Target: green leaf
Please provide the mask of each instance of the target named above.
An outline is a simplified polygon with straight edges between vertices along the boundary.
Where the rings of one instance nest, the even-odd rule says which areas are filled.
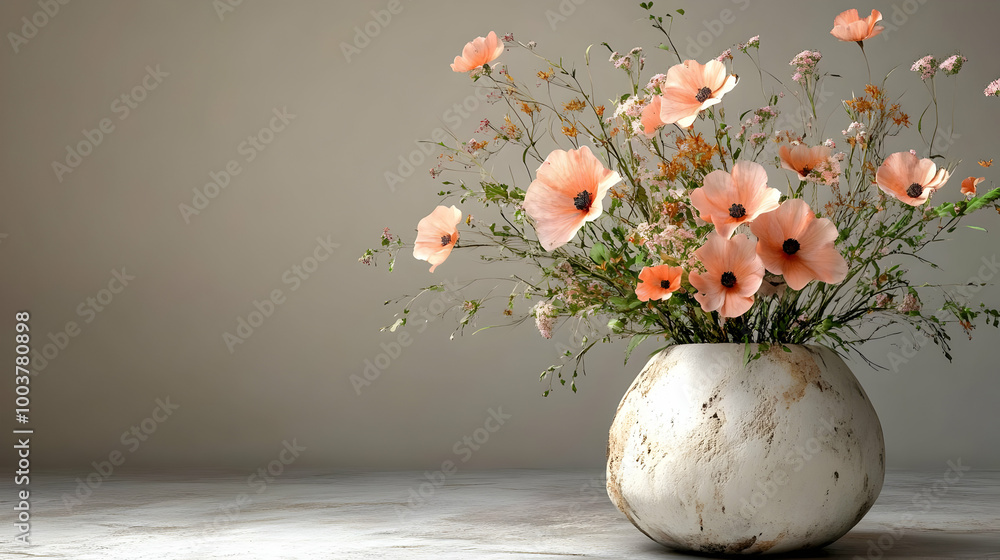
[[[922,133],[922,120],[926,113],[929,109],[931,105],[932,104],[928,104],[928,105],[921,114],[919,118],[918,119],[918,123],[917,130],[918,128],[918,133]]]
[[[618,296],[612,296],[608,298],[608,302],[617,308],[622,311],[627,310],[628,300],[622,297]]]
[[[947,216],[956,216],[957,212],[955,208],[955,203],[944,203],[936,207],[931,210],[931,216],[939,218]]]
[[[966,209],[966,213],[975,211],[1000,198],[1000,186],[979,197],[976,197],[970,200]]]
[[[632,337],[629,343],[625,353],[625,363],[627,363],[632,352],[635,348],[650,336],[649,334],[637,334]]]
[[[507,185],[496,183],[483,183],[483,186],[486,199],[490,201],[496,201],[507,200],[509,197],[507,190],[508,189]]]
[[[685,10],[680,8],[679,7],[676,11],[678,14],[683,15],[685,14]]]
[[[595,243],[590,250],[590,258],[599,265],[602,265],[608,261],[609,257],[609,253],[605,245],[601,243]]]

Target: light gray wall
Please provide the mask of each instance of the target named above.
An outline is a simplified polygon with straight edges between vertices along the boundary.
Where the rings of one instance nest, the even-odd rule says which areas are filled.
[[[157,467],[211,466],[251,470],[277,457],[285,440],[306,447],[296,465],[333,468],[432,469],[466,454],[454,445],[483,425],[493,408],[511,416],[461,468],[602,465],[607,428],[621,396],[642,365],[642,357],[623,367],[621,343],[594,351],[577,395],[563,388],[545,400],[537,376],[558,354],[531,326],[449,339],[454,318],[405,327],[412,341],[377,379],[357,395],[349,379],[397,337],[379,332],[395,311],[381,302],[439,280],[508,275],[512,270],[457,253],[433,275],[404,253],[394,274],[360,265],[357,259],[387,225],[411,241],[416,221],[439,202],[425,166],[392,190],[384,178],[474,90],[447,66],[467,40],[491,30],[538,42],[539,52],[581,62],[586,45],[606,40],[622,51],[643,44],[651,71],[666,71],[673,58],[652,48],[659,40],[634,2],[519,0],[487,3],[402,1],[401,10],[348,62],[341,48],[389,2],[245,2],[220,18],[210,1],[156,2],[69,2],[20,48],[0,47],[3,137],[0,218],[0,308],[8,333],[0,352],[11,363],[14,310],[29,309],[36,348],[74,321],[80,331],[32,381],[31,423],[35,430],[34,468],[64,468],[82,475],[117,449],[127,460],[117,472]],[[932,467],[957,458],[976,468],[999,467],[997,330],[980,328],[973,343],[955,332],[955,361],[949,364],[933,347],[923,348],[897,371],[880,372],[854,364],[884,423],[889,467]],[[900,63],[891,83],[915,118],[926,103],[927,92],[907,69],[914,58],[959,48],[971,59],[959,78],[945,80],[939,93],[956,120],[958,135],[947,156],[964,160],[948,188],[957,191],[960,178],[980,171],[973,160],[998,156],[995,130],[1000,104],[980,92],[1000,71],[994,59],[997,2],[871,2],[900,28],[867,43],[875,76]],[[688,2],[674,32],[681,50],[702,39],[702,61],[753,35],[762,35],[761,55],[782,79],[792,73],[786,62],[805,47],[823,51],[822,68],[841,72],[840,96],[865,78],[859,49],[829,36],[832,19],[851,2],[717,1]],[[996,254],[995,215],[973,219],[991,233],[962,230],[934,251],[944,267],[930,279],[963,283],[980,270],[979,254]],[[231,354],[222,336],[275,288],[287,299]],[[232,159],[241,162],[241,173],[187,224],[178,208]],[[51,165],[107,117],[115,127],[73,171],[58,180]],[[251,163],[239,151],[240,142],[269,124],[273,110],[287,108],[295,117]],[[282,276],[327,237],[340,245],[295,292]],[[179,405],[138,447],[120,441],[123,432],[151,417],[157,398]],[[77,314],[122,268],[135,278],[99,314]],[[725,99],[728,107],[761,106],[756,71],[739,60],[744,82]],[[113,101],[142,83],[149,66],[167,74],[127,116]],[[21,19],[41,10],[33,0],[0,3],[1,30],[20,33]],[[525,79],[541,68],[524,51],[503,54],[515,75]],[[898,338],[865,345],[868,356],[887,364]],[[597,78],[620,79],[607,69],[605,50],[594,47]],[[974,298],[996,307],[1000,291],[991,285]],[[471,137],[479,114],[456,126],[458,137]],[[847,123],[835,113],[826,128],[836,138]],[[5,412],[14,398],[10,379],[0,386]],[[598,93],[610,98],[623,84],[602,82]],[[734,23],[713,24],[730,9]],[[893,148],[921,148],[912,138]],[[565,327],[553,340],[569,340]]]

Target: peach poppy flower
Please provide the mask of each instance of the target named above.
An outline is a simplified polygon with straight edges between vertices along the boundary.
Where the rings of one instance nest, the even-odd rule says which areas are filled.
[[[700,213],[700,218],[706,222],[714,224],[717,231],[725,238],[729,238],[740,224],[750,222],[760,215],[778,208],[781,193],[776,189],[767,187],[767,177],[765,169],[760,164],[749,161],[740,161],[735,164],[731,174],[721,170],[713,171],[705,177],[703,186],[695,189],[690,196],[691,202]]]
[[[861,19],[856,9],[849,9],[839,14],[835,19],[833,28],[830,33],[840,40],[850,42],[860,42],[878,35],[885,29],[883,27],[875,24],[882,19],[882,14],[877,10],[873,10],[867,18]]]
[[[817,218],[806,202],[801,199],[788,199],[777,210],[760,216],[749,228],[758,239],[757,252],[769,272],[782,275],[789,288],[799,291],[813,279],[832,284],[843,282],[849,269],[846,261],[834,245],[839,233],[834,224],[827,218]]]
[[[962,181],[961,186],[961,194],[968,196],[975,196],[977,192],[976,186],[985,180],[985,177],[981,177],[977,178],[973,177],[969,177]]]
[[[686,60],[681,64],[674,65],[670,68],[664,81],[661,85],[661,109],[659,117],[664,124],[675,124],[685,128],[691,126],[701,111],[720,102],[724,94],[732,90],[738,81],[735,75],[727,76],[725,65],[717,60],[712,60],[703,65],[694,60]]]
[[[639,281],[635,291],[639,301],[660,300],[666,300],[670,298],[673,292],[677,291],[681,286],[681,281],[684,271],[682,267],[673,267],[666,265],[660,265],[651,267],[644,267],[639,275]]]
[[[504,49],[504,43],[497,38],[495,32],[491,31],[487,37],[478,37],[465,45],[461,56],[455,57],[454,61],[451,65],[451,69],[455,72],[466,72],[480,67],[491,62],[500,56]]]
[[[917,206],[926,203],[931,193],[944,185],[950,176],[946,169],[938,169],[931,159],[926,158],[921,159],[909,152],[897,152],[887,157],[876,172],[876,182],[881,190],[894,196],[903,203],[913,206]]]
[[[648,137],[652,137],[661,126],[665,125],[660,119],[661,106],[662,101],[660,96],[653,96],[649,102],[642,110],[640,120],[643,129],[643,133]]]
[[[784,143],[779,149],[779,155],[782,168],[796,172],[798,176],[799,180],[809,180],[809,174],[821,164],[827,161],[830,156],[831,149],[823,145],[812,147],[801,144],[790,146]]]
[[[610,188],[622,179],[617,172],[605,168],[586,145],[578,149],[566,151],[557,149],[551,152],[536,172],[536,179],[530,183],[524,198],[524,209],[535,222],[535,229],[540,243],[546,251],[551,251],[569,242],[587,221],[596,220],[603,212],[603,199]]]
[[[689,273],[689,281],[699,291],[694,296],[705,312],[718,311],[721,317],[737,317],[748,311],[753,304],[755,294],[761,286],[765,271],[764,265],[756,250],[757,243],[742,233],[728,239],[712,231],[708,236],[705,245],[695,251],[695,255],[706,268],[704,273],[693,272]]]
[[[414,245],[413,256],[418,259],[428,261],[431,265],[430,272],[434,272],[435,268],[447,259],[455,245],[459,237],[457,226],[462,219],[462,212],[456,207],[437,206],[433,212],[419,221],[417,228],[418,232]]]

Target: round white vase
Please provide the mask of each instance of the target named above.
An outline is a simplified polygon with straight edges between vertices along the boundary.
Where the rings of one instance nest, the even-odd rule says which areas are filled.
[[[784,552],[824,546],[838,539],[857,524],[877,499],[884,480],[884,442],[880,422],[868,397],[842,358],[826,347],[788,345],[789,353],[777,345],[744,366],[745,344],[695,344],[672,346],[653,356],[623,396],[611,428],[608,445],[607,486],[609,497],[637,528],[650,538],[670,548],[706,553],[751,554]]]

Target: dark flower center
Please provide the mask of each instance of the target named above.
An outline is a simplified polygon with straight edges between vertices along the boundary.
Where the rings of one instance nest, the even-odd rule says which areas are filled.
[[[790,238],[783,241],[782,249],[785,253],[789,255],[793,255],[800,250],[800,243],[795,239]]]
[[[733,204],[729,210],[729,214],[732,218],[736,219],[743,218],[746,214],[746,210],[742,204]]]
[[[441,237],[441,246],[446,246],[451,243],[452,239],[452,237],[450,234],[446,234]]]
[[[801,175],[804,176],[808,176],[811,172],[812,170],[813,169],[807,166],[802,168]]]
[[[712,90],[707,87],[702,87],[696,94],[696,99],[699,103],[703,103],[705,101],[711,96]]]
[[[917,183],[913,183],[906,189],[906,194],[912,198],[916,198],[920,197],[923,191],[923,186]]]
[[[728,288],[732,288],[736,283],[736,277],[734,273],[730,271],[722,273],[721,279],[721,283],[724,287]]]
[[[592,204],[592,197],[589,191],[584,190],[579,193],[574,199],[574,205],[576,209],[583,211],[589,211]]]
[[[660,284],[661,288],[666,290],[670,288],[670,281],[668,280],[661,280]]]

